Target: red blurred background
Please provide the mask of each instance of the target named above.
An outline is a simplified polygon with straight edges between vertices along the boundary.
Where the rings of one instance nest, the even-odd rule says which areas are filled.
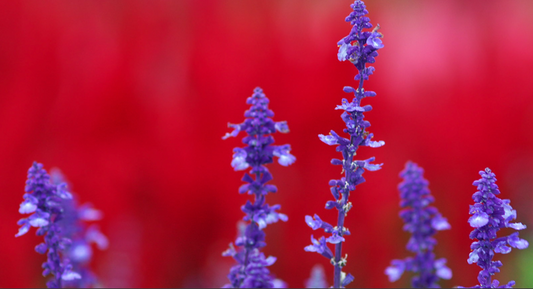
[[[354,84],[355,67],[338,61],[336,42],[349,33],[351,26],[343,20],[349,14],[351,1],[188,1],[6,1],[0,4],[0,161],[1,190],[0,215],[0,287],[42,287],[45,283],[40,266],[45,257],[32,250],[41,240],[33,233],[14,239],[27,170],[34,160],[63,171],[82,202],[91,202],[106,215],[100,226],[110,240],[110,248],[96,254],[92,265],[104,287],[217,287],[226,283],[226,276],[233,261],[220,255],[236,236],[236,222],[243,217],[239,207],[250,197],[237,194],[243,172],[234,172],[230,165],[233,147],[243,145],[238,139],[221,140],[228,122],[242,123],[245,101],[257,85],[263,88],[279,121],[287,119],[291,133],[275,136],[277,144],[291,143],[297,162],[288,168],[270,165],[279,193],[268,197],[270,204],[281,204],[290,221],[268,226],[266,254],[279,257],[270,270],[293,287],[302,287],[314,263],[324,264],[329,281],[333,270],[321,255],[303,252],[313,231],[304,224],[304,215],[317,213],[325,220],[335,223],[335,214],[323,208],[330,197],[328,179],[339,178],[339,168],[328,163],[338,152],[319,141],[317,134],[342,130],[343,123],[335,107],[345,95],[341,87]],[[533,227],[532,205],[533,171],[533,1],[401,1],[369,0],[367,5],[373,24],[381,24],[385,45],[375,63],[376,71],[364,87],[377,92],[377,97],[364,100],[375,108],[367,116],[376,140],[385,140],[387,145],[378,149],[360,148],[359,158],[375,157],[384,164],[382,171],[365,173],[366,180],[351,197],[354,207],[346,221],[352,233],[344,247],[350,258],[346,269],[355,276],[354,287],[380,287],[409,286],[409,274],[391,285],[383,273],[392,258],[405,258],[407,237],[398,214],[398,174],[408,159],[424,167],[439,211],[451,222],[452,230],[438,233],[437,257],[446,257],[454,275],[451,281],[441,281],[442,287],[476,285],[479,268],[466,262],[470,249],[468,210],[479,170],[489,167],[496,173],[503,198],[510,198],[520,221]],[[502,283],[514,279],[520,287],[533,287],[531,249],[497,257],[505,263],[497,277]],[[530,228],[520,235],[533,242]]]

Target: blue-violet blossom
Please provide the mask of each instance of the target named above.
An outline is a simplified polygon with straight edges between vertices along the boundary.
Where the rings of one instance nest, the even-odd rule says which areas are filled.
[[[474,181],[473,185],[477,187],[477,191],[473,195],[474,205],[470,205],[469,212],[471,216],[468,221],[470,225],[474,229],[470,234],[470,239],[478,239],[471,244],[471,252],[467,261],[469,264],[476,263],[482,268],[478,276],[479,285],[476,285],[472,288],[510,288],[516,284],[513,280],[504,285],[500,285],[498,280],[491,280],[492,275],[501,271],[499,269],[502,265],[502,261],[492,261],[495,252],[505,254],[510,253],[512,248],[525,249],[529,245],[527,241],[518,237],[518,231],[507,236],[497,238],[497,231],[503,228],[511,228],[515,230],[521,230],[527,227],[521,223],[509,223],[517,217],[516,210],[513,210],[508,199],[503,200],[497,197],[500,192],[496,183],[495,175],[488,167],[484,171],[480,171],[481,179]]]
[[[287,133],[289,130],[286,121],[274,122],[271,118],[275,114],[268,108],[269,100],[258,86],[247,100],[247,104],[251,105],[250,109],[245,112],[245,121],[240,124],[228,124],[233,130],[222,138],[236,137],[242,130],[248,134],[242,140],[247,146],[243,148],[235,148],[231,165],[236,171],[250,169],[249,173],[245,173],[242,180],[246,183],[240,187],[239,193],[253,194],[255,198],[253,203],[249,201],[240,209],[247,215],[242,220],[250,222],[235,242],[236,249],[231,243],[229,249],[224,252],[223,256],[231,256],[239,263],[232,267],[228,276],[231,283],[224,286],[235,288],[270,288],[282,286],[285,283],[273,277],[267,267],[275,262],[276,258],[271,256],[267,258],[260,252],[260,248],[266,246],[264,228],[278,220],[287,221],[287,216],[278,212],[280,205],[269,206],[265,201],[265,195],[277,192],[276,186],[267,183],[273,178],[265,165],[273,162],[274,156],[278,158],[278,162],[283,166],[287,166],[295,162],[295,157],[290,154],[290,145],[273,146],[274,138],[270,135],[276,132]]]
[[[330,180],[331,192],[335,199],[326,203],[326,209],[336,208],[338,212],[337,226],[333,226],[321,220],[317,215],[304,217],[306,222],[313,230],[321,228],[327,233],[332,234],[328,238],[322,237],[318,240],[311,236],[312,245],[305,247],[305,251],[316,252],[329,259],[334,268],[334,288],[344,287],[355,278],[350,274],[346,274],[341,270],[346,264],[346,257],[342,257],[342,244],[345,240],[344,236],[351,234],[344,225],[344,219],[353,204],[348,201],[349,193],[366,180],[362,176],[364,169],[374,171],[381,168],[381,164],[372,164],[373,158],[365,160],[353,160],[359,146],[378,147],[384,145],[384,141],[372,141],[373,134],[369,134],[366,130],[371,124],[364,119],[364,113],[373,109],[370,105],[361,106],[361,100],[366,97],[376,96],[375,92],[363,90],[363,83],[375,71],[372,66],[367,67],[366,63],[373,63],[378,55],[377,50],[384,47],[381,40],[382,34],[377,32],[379,25],[371,31],[362,31],[373,27],[369,18],[365,16],[368,12],[363,1],[357,0],[350,7],[354,10],[344,19],[353,26],[349,34],[338,42],[339,48],[338,57],[339,61],[347,60],[354,64],[358,71],[355,79],[359,81],[359,85],[357,89],[348,86],[343,88],[346,93],[354,93],[355,97],[349,103],[347,99],[342,99],[342,104],[335,108],[344,111],[341,116],[347,127],[344,132],[349,134],[349,139],[340,136],[332,130],[329,135],[319,135],[320,140],[329,145],[337,145],[336,150],[342,153],[344,160],[332,159],[332,164],[341,165],[346,176],[338,180]],[[327,243],[335,244],[335,254],[327,247]]]
[[[94,287],[98,285],[96,276],[90,268],[90,262],[92,258],[93,252],[91,244],[95,244],[101,250],[106,249],[108,245],[107,237],[100,232],[97,225],[87,225],[87,222],[98,221],[103,217],[102,212],[92,207],[91,203],[78,206],[75,194],[73,194],[73,198],[62,200],[63,214],[63,218],[59,220],[58,225],[61,229],[62,236],[71,240],[71,244],[61,252],[69,259],[74,271],[80,274],[80,278],[72,280],[64,281],[64,286],[75,288],[85,288]],[[66,186],[67,182],[62,174],[58,169],[52,168],[50,174],[52,184],[58,186]]]
[[[62,288],[62,281],[70,281],[81,278],[80,274],[74,271],[71,263],[68,257],[60,253],[64,250],[72,243],[71,239],[63,237],[60,222],[64,215],[63,200],[67,200],[72,199],[72,195],[67,191],[65,184],[55,185],[50,182],[50,177],[41,163],[34,162],[29,170],[25,188],[24,200],[20,206],[19,213],[24,214],[32,214],[27,218],[20,219],[18,223],[21,227],[15,236],[18,237],[27,233],[31,227],[36,227],[38,236],[44,236],[45,242],[40,244],[35,247],[36,251],[41,254],[47,253],[47,261],[43,263],[43,275],[46,276],[52,274],[53,278],[46,283],[49,288]]]
[[[423,178],[424,169],[411,162],[407,162],[405,168],[400,174],[404,181],[399,186],[400,196],[401,200],[400,205],[404,209],[400,212],[400,216],[405,223],[404,230],[412,234],[406,248],[417,255],[414,257],[408,257],[402,260],[392,260],[391,265],[385,271],[391,282],[398,280],[405,270],[418,274],[412,278],[412,284],[413,288],[438,288],[438,283],[439,278],[448,279],[452,278],[452,271],[445,265],[447,259],[443,258],[436,260],[433,251],[436,241],[433,237],[437,231],[442,230],[450,229],[450,226],[446,219],[441,215],[435,207],[429,206],[429,204],[435,201],[428,188],[428,181]]]

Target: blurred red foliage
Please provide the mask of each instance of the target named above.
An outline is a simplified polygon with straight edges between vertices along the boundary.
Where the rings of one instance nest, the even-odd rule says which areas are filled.
[[[232,147],[243,145],[237,139],[222,141],[227,122],[241,122],[246,108],[245,100],[256,86],[263,87],[278,120],[287,120],[292,132],[275,137],[278,144],[291,143],[297,162],[289,168],[270,165],[279,192],[268,201],[281,204],[290,222],[268,226],[266,254],[279,257],[270,270],[293,287],[301,287],[315,262],[329,266],[323,257],[302,251],[313,231],[304,224],[304,215],[317,213],[331,223],[336,215],[323,209],[329,197],[328,180],[339,176],[339,168],[329,164],[330,158],[338,156],[334,149],[318,141],[317,134],[342,130],[343,123],[335,106],[340,103],[345,85],[354,85],[355,67],[336,60],[336,42],[348,33],[351,26],[343,21],[350,11],[350,1],[105,1],[3,2],[0,11],[0,175],[1,182],[0,287],[43,287],[45,280],[40,275],[40,265],[45,258],[32,250],[40,239],[31,235],[15,239],[26,173],[34,159],[49,168],[58,166],[69,179],[82,202],[91,202],[106,215],[100,226],[110,239],[110,249],[96,254],[93,266],[105,287],[213,287],[223,285],[232,261],[219,255],[235,237],[241,207],[248,197],[237,194],[242,174],[231,169]],[[373,24],[381,24],[385,46],[375,64],[376,72],[364,86],[377,92],[377,97],[364,100],[375,108],[367,116],[376,140],[385,140],[386,146],[375,150],[361,148],[360,158],[375,156],[384,169],[364,174],[367,180],[351,197],[354,207],[346,221],[352,233],[344,247],[349,256],[347,270],[355,276],[354,287],[409,286],[408,279],[390,285],[383,272],[391,259],[405,257],[408,235],[402,231],[398,205],[398,174],[408,159],[424,167],[439,210],[449,220],[453,230],[438,233],[437,257],[446,257],[455,277],[441,286],[475,286],[478,267],[465,263],[470,251],[468,211],[478,171],[489,166],[499,178],[502,197],[511,199],[520,221],[533,226],[532,202],[533,168],[533,1],[395,1],[373,0],[367,4]],[[511,270],[516,251],[507,258],[499,278],[503,283],[518,276]]]

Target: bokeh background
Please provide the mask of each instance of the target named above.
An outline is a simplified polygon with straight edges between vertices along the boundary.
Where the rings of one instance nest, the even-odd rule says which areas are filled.
[[[345,85],[356,85],[354,66],[337,60],[336,42],[349,33],[351,26],[343,20],[349,14],[351,1],[292,0],[288,1],[5,1],[0,4],[0,287],[42,287],[45,283],[40,266],[45,257],[32,250],[42,239],[31,233],[14,239],[27,170],[34,160],[62,170],[82,202],[90,202],[106,214],[99,225],[110,241],[109,249],[96,253],[92,266],[104,287],[217,287],[226,283],[226,276],[233,261],[220,255],[236,237],[236,222],[244,216],[239,207],[250,197],[237,194],[242,174],[231,169],[232,147],[243,146],[239,139],[222,140],[228,122],[242,123],[245,101],[257,85],[263,88],[279,121],[287,119],[291,133],[275,136],[277,144],[291,143],[297,162],[289,167],[270,165],[279,193],[267,197],[271,204],[279,203],[290,221],[268,226],[266,254],[279,257],[270,270],[293,287],[302,287],[314,264],[324,264],[329,281],[333,271],[324,257],[303,251],[313,231],[304,224],[304,215],[317,213],[325,220],[335,223],[335,214],[323,208],[330,196],[328,180],[339,177],[339,169],[328,162],[339,153],[321,142],[316,135],[342,130],[343,123],[335,106],[340,103]],[[387,143],[380,149],[360,148],[359,158],[375,157],[385,165],[381,171],[364,173],[367,180],[351,196],[354,207],[346,221],[352,233],[344,247],[349,261],[345,271],[355,275],[354,287],[409,287],[410,274],[391,284],[383,273],[392,258],[405,258],[408,236],[399,217],[398,174],[409,159],[424,167],[438,208],[451,224],[453,230],[438,232],[437,257],[446,257],[455,276],[441,286],[475,286],[479,268],[466,262],[470,249],[468,210],[479,170],[489,167],[496,173],[503,198],[510,198],[518,214],[518,221],[533,227],[533,1],[503,1],[422,0],[402,1],[369,0],[367,5],[373,25],[380,23],[385,46],[375,64],[376,72],[364,86],[379,95],[364,101],[375,109],[366,115],[376,139]],[[497,257],[505,263],[497,277],[502,283],[514,279],[520,287],[533,287],[533,248]],[[531,228],[520,235],[533,243]]]

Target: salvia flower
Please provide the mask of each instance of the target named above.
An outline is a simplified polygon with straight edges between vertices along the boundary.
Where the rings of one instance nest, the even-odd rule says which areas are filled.
[[[26,182],[24,200],[20,207],[19,212],[23,214],[32,214],[27,218],[23,218],[17,222],[21,227],[15,236],[18,237],[27,233],[31,227],[37,227],[37,235],[44,236],[45,242],[37,245],[35,249],[38,253],[43,254],[47,253],[47,261],[43,263],[43,275],[46,276],[52,274],[53,278],[46,283],[49,288],[62,288],[62,281],[70,281],[82,278],[80,274],[72,270],[72,265],[68,257],[60,253],[73,243],[70,239],[63,236],[60,221],[64,216],[64,209],[62,204],[64,200],[72,199],[72,195],[66,190],[65,184],[55,185],[50,182],[50,177],[41,164],[34,162],[28,173],[28,178]]]
[[[246,214],[243,220],[249,223],[236,240],[235,244],[236,248],[231,243],[229,249],[224,252],[223,256],[232,256],[238,263],[232,267],[228,276],[230,283],[225,287],[240,288],[269,288],[285,286],[284,282],[273,277],[267,267],[271,265],[276,261],[276,257],[265,257],[260,248],[266,246],[264,228],[280,220],[287,221],[287,216],[277,211],[282,207],[278,205],[271,206],[264,201],[267,194],[277,192],[277,187],[269,183],[273,178],[265,165],[273,162],[275,156],[278,160],[278,163],[285,167],[295,162],[295,158],[290,152],[290,145],[274,146],[274,138],[270,135],[276,132],[287,133],[289,129],[285,121],[275,122],[271,119],[275,114],[268,108],[269,100],[260,88],[255,88],[253,95],[247,99],[247,104],[252,105],[245,113],[246,120],[240,124],[228,124],[233,130],[222,138],[236,137],[242,130],[248,134],[242,140],[247,146],[243,148],[235,148],[231,165],[236,171],[249,169],[249,173],[245,173],[243,179],[245,183],[239,189],[239,193],[254,195],[254,202],[249,201],[240,208]]]
[[[516,212],[510,205],[510,200],[503,200],[497,197],[500,193],[496,181],[495,175],[488,167],[484,171],[480,171],[481,179],[474,181],[473,185],[477,187],[477,191],[473,194],[473,199],[475,204],[470,206],[469,212],[471,216],[468,221],[470,225],[474,229],[470,234],[470,238],[478,241],[474,241],[471,246],[471,252],[467,261],[469,264],[476,263],[482,268],[478,276],[479,285],[474,286],[474,288],[511,288],[516,283],[512,280],[505,285],[500,285],[499,280],[492,280],[492,275],[499,272],[502,265],[502,261],[493,261],[494,253],[500,253],[505,254],[510,253],[512,248],[525,249],[529,245],[527,241],[518,237],[518,232],[516,232],[504,237],[497,237],[497,232],[503,228],[511,228],[515,230],[521,230],[527,227],[521,223],[510,223],[517,217]]]
[[[58,223],[61,229],[61,235],[71,240],[71,245],[66,248],[62,252],[64,256],[68,257],[73,270],[79,274],[81,278],[64,281],[64,287],[84,288],[93,287],[98,284],[96,276],[91,270],[90,263],[93,253],[92,244],[96,244],[97,248],[101,250],[106,249],[108,245],[107,237],[100,232],[97,225],[88,225],[87,222],[98,221],[103,217],[102,212],[92,207],[91,203],[78,206],[75,195],[70,199],[62,200],[63,213],[63,217]],[[66,181],[61,172],[57,169],[52,169],[50,174],[52,184],[62,187],[66,187]]]
[[[303,249],[309,252],[316,252],[329,259],[334,268],[334,277],[333,288],[343,287],[350,283],[354,278],[351,274],[345,274],[341,269],[347,264],[346,256],[342,257],[342,244],[345,240],[344,236],[350,234],[349,230],[344,226],[344,219],[353,204],[348,201],[349,193],[366,180],[362,176],[365,169],[371,171],[379,170],[382,164],[373,164],[374,158],[363,160],[354,160],[357,150],[360,146],[377,147],[384,145],[384,141],[373,141],[372,136],[366,130],[371,124],[364,119],[364,113],[373,110],[370,105],[361,106],[362,98],[376,96],[374,92],[363,90],[363,83],[374,70],[374,67],[366,67],[366,63],[374,63],[378,54],[377,50],[383,48],[381,39],[382,35],[376,31],[379,26],[370,32],[362,30],[372,28],[369,18],[365,16],[368,12],[363,1],[357,0],[350,6],[353,10],[345,20],[353,26],[349,34],[338,42],[339,47],[338,58],[341,62],[347,60],[354,64],[359,71],[355,78],[360,83],[357,89],[348,86],[343,89],[347,93],[354,93],[354,99],[350,102],[346,99],[342,99],[342,103],[335,108],[343,111],[341,117],[347,126],[344,130],[349,136],[345,138],[333,131],[328,135],[319,134],[319,139],[328,145],[336,146],[336,150],[342,153],[343,159],[332,159],[332,165],[341,165],[345,176],[338,180],[330,180],[331,192],[335,200],[326,202],[326,209],[336,208],[338,212],[337,226],[333,226],[321,220],[318,215],[305,217],[305,221],[313,230],[322,229],[331,236],[317,240],[311,236],[312,244]],[[327,247],[327,243],[335,245],[334,253]]]
[[[411,281],[414,288],[432,288],[439,287],[437,282],[441,279],[449,279],[453,276],[451,270],[447,267],[445,258],[435,260],[435,255],[433,251],[436,241],[433,236],[440,230],[450,229],[450,226],[446,219],[441,215],[435,207],[429,206],[434,200],[428,188],[428,181],[423,178],[423,169],[419,167],[414,163],[408,162],[405,168],[400,174],[403,179],[399,186],[400,196],[401,200],[400,205],[404,209],[400,212],[400,216],[405,223],[404,230],[412,234],[406,249],[416,254],[415,257],[409,257],[402,260],[392,260],[391,265],[385,271],[391,282],[398,280],[405,271],[410,271],[416,274]]]

